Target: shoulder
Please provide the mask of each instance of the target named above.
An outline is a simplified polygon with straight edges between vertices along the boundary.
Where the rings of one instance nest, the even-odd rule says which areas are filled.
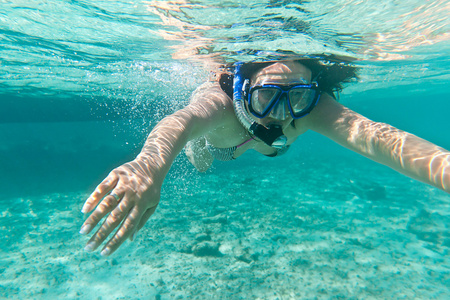
[[[227,94],[221,87],[221,85],[217,82],[209,81],[211,82],[206,82],[199,86],[192,94],[190,98],[190,104],[200,101],[210,100],[222,102],[228,104],[232,104],[232,100]]]
[[[190,103],[182,110],[198,120],[208,120],[208,126],[216,127],[227,123],[235,117],[233,105],[232,101],[226,93],[221,88],[219,82],[206,82],[199,86],[193,93],[190,99]]]
[[[373,121],[350,109],[338,102],[328,94],[324,94],[320,99],[317,105],[308,117],[306,126],[310,129],[323,135],[347,147],[357,138],[369,134],[373,134],[373,127],[376,122]]]
[[[322,94],[317,104],[309,114],[299,119],[294,120],[294,126],[295,130],[298,134],[302,134],[308,130],[312,130],[317,131],[316,128],[328,122],[332,116],[338,111],[337,106],[342,106],[332,97],[327,93],[322,93]]]
[[[336,122],[337,119],[341,117],[343,112],[346,108],[327,93],[323,93],[320,98],[316,106],[311,112],[310,114],[301,119],[296,121],[300,121],[295,125],[300,125],[309,129],[316,131],[321,127],[330,125]]]

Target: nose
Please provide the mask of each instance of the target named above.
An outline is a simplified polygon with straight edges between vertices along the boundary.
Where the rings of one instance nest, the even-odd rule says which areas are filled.
[[[287,99],[286,95],[283,95],[279,102],[278,102],[272,110],[269,115],[270,117],[281,121],[286,120],[289,116],[289,108],[287,107],[288,103],[287,104]]]

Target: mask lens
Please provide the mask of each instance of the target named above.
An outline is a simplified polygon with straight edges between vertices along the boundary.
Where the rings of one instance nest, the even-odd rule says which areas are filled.
[[[279,92],[276,88],[261,88],[253,91],[251,97],[251,103],[253,110],[257,113],[262,115],[272,102],[273,99],[275,99]]]
[[[306,109],[310,107],[315,98],[316,91],[312,89],[304,88],[293,88],[289,93],[290,104],[293,112],[296,115],[300,113]]]

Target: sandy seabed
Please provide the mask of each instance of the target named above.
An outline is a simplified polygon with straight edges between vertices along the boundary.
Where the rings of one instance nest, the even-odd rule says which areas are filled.
[[[450,198],[448,194],[372,164],[367,164],[362,160],[356,171],[344,161],[333,163],[338,165],[331,174],[325,161],[309,165],[293,163],[280,172],[274,172],[277,162],[262,160],[268,166],[262,169],[259,165],[241,167],[236,163],[229,169],[219,167],[208,174],[199,174],[189,171],[190,176],[172,175],[164,184],[161,202],[155,214],[139,233],[134,242],[126,242],[112,257],[104,258],[97,253],[85,253],[82,248],[89,238],[77,234],[84,219],[80,211],[87,193],[56,194],[1,200],[0,297],[7,299],[450,299]]]

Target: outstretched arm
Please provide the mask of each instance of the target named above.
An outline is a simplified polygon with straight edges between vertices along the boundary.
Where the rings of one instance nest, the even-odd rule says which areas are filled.
[[[387,124],[372,121],[338,103],[328,95],[324,95],[317,106],[310,115],[308,122],[308,127],[313,130],[326,136],[340,144],[375,161],[386,165],[403,174],[439,188],[450,193],[450,152],[412,134],[400,130]]]
[[[140,154],[133,160],[113,170],[98,186],[87,200],[82,209],[82,213],[87,213],[95,209],[83,224],[80,233],[87,234],[94,228],[103,217],[107,216],[104,222],[88,242],[85,248],[88,251],[94,251],[117,228],[116,234],[106,243],[101,254],[106,256],[114,252],[128,237],[132,238],[137,231],[141,229],[155,210],[160,198],[160,192],[163,181],[175,158],[189,140],[196,138],[221,125],[229,119],[232,114],[232,106],[222,92],[213,87],[206,92],[198,95],[199,99],[186,107],[163,119],[150,133]]]

